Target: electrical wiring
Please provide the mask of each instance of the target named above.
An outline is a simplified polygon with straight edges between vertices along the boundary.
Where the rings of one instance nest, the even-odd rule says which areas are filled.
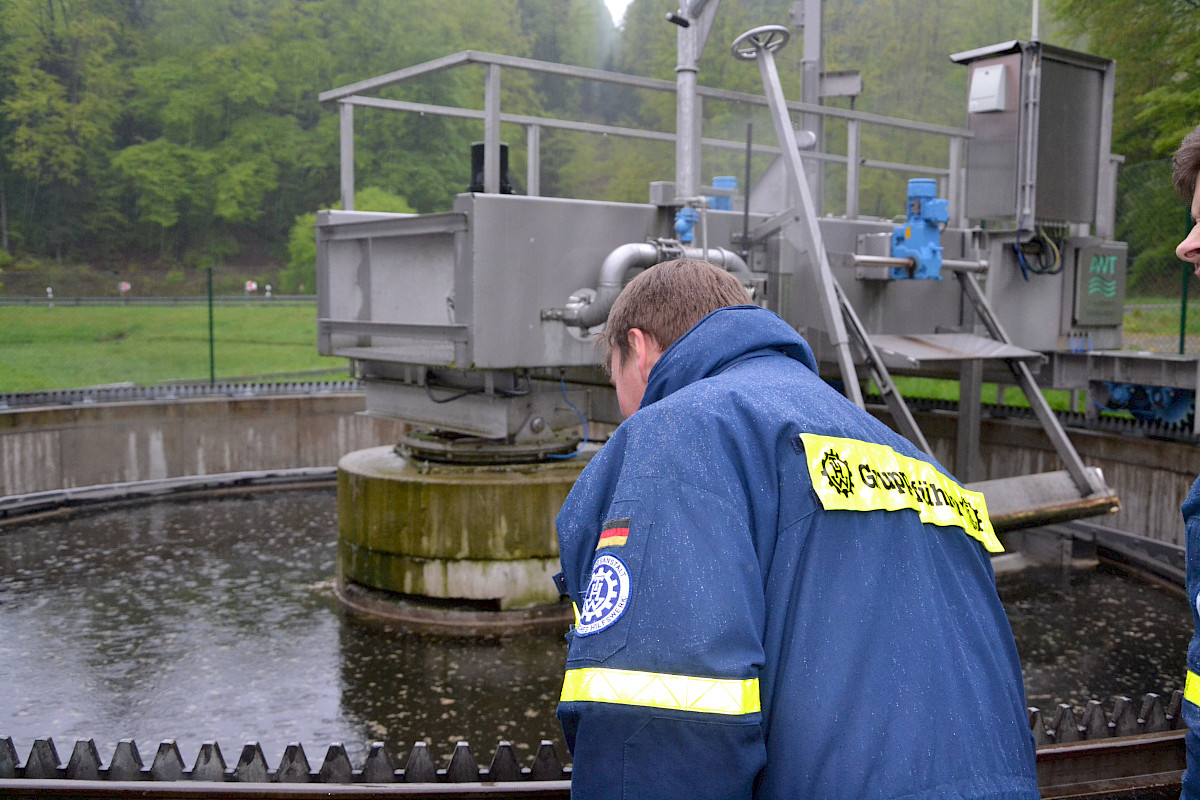
[[[583,428],[583,437],[576,450],[571,453],[559,455],[549,455],[548,458],[558,460],[572,458],[581,453],[584,445],[588,440],[588,426],[586,417],[569,399],[565,390],[565,379],[560,376],[560,388],[564,400],[570,408],[578,414],[581,420]]]
[[[1018,231],[1017,239],[1011,246],[1024,280],[1029,281],[1031,275],[1055,275],[1062,271],[1061,249],[1051,236],[1046,232],[1044,226],[1038,226],[1036,234],[1026,242],[1021,241],[1022,231]]]

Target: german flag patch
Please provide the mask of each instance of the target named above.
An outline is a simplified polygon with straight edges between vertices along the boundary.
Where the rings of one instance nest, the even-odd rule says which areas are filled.
[[[608,521],[604,523],[597,550],[608,547],[624,546],[628,540],[631,518],[620,518]]]

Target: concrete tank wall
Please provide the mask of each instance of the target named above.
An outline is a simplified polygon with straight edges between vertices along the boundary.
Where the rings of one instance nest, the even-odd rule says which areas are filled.
[[[0,412],[0,496],[123,482],[242,471],[333,466],[346,452],[399,441],[404,426],[363,416],[364,398],[361,392],[302,396],[239,398],[204,398],[164,402],[142,402],[8,410]]]
[[[333,466],[348,452],[399,441],[403,425],[361,416],[365,401],[360,393],[256,398],[208,398],[160,402],[84,405],[0,411],[0,496],[130,481],[254,470]],[[1102,467],[1110,485],[1119,492],[1123,510],[1093,522],[1182,546],[1183,529],[1179,506],[1200,470],[1200,449],[1194,445],[1071,429],[1070,436],[1086,464]],[[1033,422],[985,420],[981,432],[981,451],[989,479],[1063,469],[1042,429]],[[952,469],[956,419],[949,413],[919,414],[917,420],[940,460]]]
[[[1200,470],[1200,447],[1190,444],[1070,428],[1067,433],[1086,465],[1101,467],[1109,485],[1117,491],[1123,507],[1117,513],[1089,520],[1097,524],[1181,546],[1185,543],[1180,506]],[[1065,468],[1041,427],[1033,421],[985,420],[981,426],[980,445],[986,475],[989,479],[1060,470]],[[917,421],[940,461],[953,470],[957,419],[949,413],[916,415]]]

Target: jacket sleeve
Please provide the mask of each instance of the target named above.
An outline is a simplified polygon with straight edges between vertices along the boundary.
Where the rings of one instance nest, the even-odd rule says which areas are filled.
[[[644,476],[622,482],[606,513],[595,551],[582,556],[573,596],[579,615],[570,647],[559,713],[574,758],[572,793],[575,798],[746,798],[752,795],[755,778],[765,762],[759,694],[764,618],[762,579],[746,513],[723,498],[666,476]]]
[[[1200,478],[1198,478],[1183,505],[1182,510],[1186,528],[1186,586],[1194,623],[1194,634],[1188,649],[1185,694],[1182,711],[1188,729],[1185,734],[1186,754],[1186,768],[1183,775],[1182,800],[1200,800],[1200,705],[1200,610],[1198,602],[1200,592]]]

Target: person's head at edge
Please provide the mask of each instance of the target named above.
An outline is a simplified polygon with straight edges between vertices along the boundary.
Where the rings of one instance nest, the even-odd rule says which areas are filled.
[[[747,304],[747,294],[738,279],[728,272],[707,262],[694,259],[677,259],[656,265],[646,270],[629,282],[613,304],[603,335],[606,363],[616,390],[622,415],[627,418],[640,407],[651,369],[665,350],[705,316],[718,308]]]
[[[1194,265],[1197,275],[1200,276],[1200,195],[1197,177],[1200,172],[1200,125],[1183,139],[1173,158],[1173,174],[1172,179],[1175,191],[1179,198],[1189,205],[1192,226],[1188,234],[1176,249],[1177,257]]]

